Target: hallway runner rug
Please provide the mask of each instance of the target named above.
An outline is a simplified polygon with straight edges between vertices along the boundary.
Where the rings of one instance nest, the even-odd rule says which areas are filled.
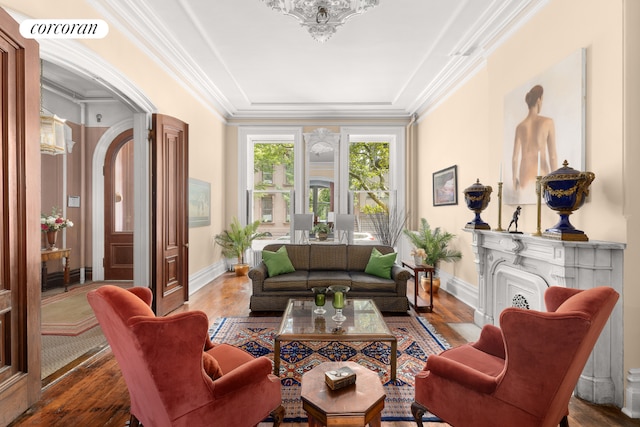
[[[389,373],[390,351],[389,343],[377,342],[342,342],[338,340],[331,342],[282,342],[280,377],[282,385],[282,397],[286,412],[285,422],[294,423],[306,422],[307,418],[300,399],[301,375],[324,361],[353,361],[370,369],[380,376],[386,394],[385,407],[382,413],[382,421],[414,421],[411,412],[411,404],[414,398],[414,376],[422,370],[429,355],[436,354],[449,347],[448,343],[440,336],[426,319],[410,316],[384,317],[385,321],[398,340],[397,377],[396,381],[391,381]],[[231,317],[216,319],[209,332],[213,343],[226,343],[242,348],[257,357],[266,356],[273,360],[273,343],[274,335],[281,322],[281,318],[269,317]],[[424,421],[440,421],[434,416],[425,416]]]
[[[95,282],[85,285],[69,288],[69,292],[63,292],[54,296],[43,299],[41,306],[42,319],[41,324],[41,335],[49,335],[76,336],[88,331],[99,324],[87,300],[86,296],[88,292],[108,283],[106,282]],[[111,284],[125,288],[131,287],[131,282],[109,282]]]

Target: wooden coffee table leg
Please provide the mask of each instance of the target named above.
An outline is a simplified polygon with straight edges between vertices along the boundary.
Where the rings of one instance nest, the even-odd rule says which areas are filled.
[[[391,342],[391,379],[395,381],[397,376],[397,339],[394,338]]]
[[[372,419],[371,420],[369,424],[369,427],[381,427],[381,413],[379,413]]]
[[[323,427],[323,425],[312,416],[308,414],[308,426],[311,427]]]
[[[274,375],[279,376],[280,360],[280,350],[281,344],[279,335],[274,338]]]

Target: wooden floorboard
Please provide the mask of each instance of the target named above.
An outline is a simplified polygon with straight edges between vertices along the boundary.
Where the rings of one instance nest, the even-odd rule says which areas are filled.
[[[46,426],[51,427],[82,426],[104,426],[125,427],[129,418],[129,399],[127,390],[112,352],[108,348],[99,352],[80,365],[75,365],[64,375],[49,380],[40,401],[14,422],[10,426]],[[190,301],[176,311],[203,310],[210,318],[253,315],[272,316],[282,313],[269,313],[253,314],[249,311],[250,283],[246,277],[238,278],[232,274],[226,274],[192,295]],[[449,326],[449,323],[473,323],[473,309],[462,303],[444,291],[440,291],[434,298],[434,313],[419,313],[429,320],[446,340],[454,347],[467,341]],[[617,426],[625,427],[640,426],[640,420],[632,420],[622,414],[619,408],[590,404],[573,397],[570,404],[570,426],[590,427]],[[383,426],[407,427],[416,425],[411,422],[382,422]],[[426,426],[437,427],[448,426],[441,423],[427,423]],[[289,427],[306,426],[306,424],[285,424]],[[261,427],[271,425],[262,422]]]

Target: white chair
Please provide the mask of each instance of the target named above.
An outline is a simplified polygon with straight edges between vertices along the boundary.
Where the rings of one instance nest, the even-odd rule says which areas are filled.
[[[294,231],[292,243],[309,243],[309,233],[313,226],[313,214],[294,214],[293,219],[293,227]],[[301,234],[301,238],[298,240],[298,232],[302,233]]]
[[[338,238],[338,243],[344,243],[348,244],[352,243],[352,238],[354,229],[355,221],[355,215],[351,214],[337,214],[335,218],[335,232]]]

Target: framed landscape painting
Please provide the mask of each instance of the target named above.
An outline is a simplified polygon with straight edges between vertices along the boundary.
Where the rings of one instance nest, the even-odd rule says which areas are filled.
[[[433,173],[433,206],[453,205],[457,205],[458,201],[457,196],[457,165],[452,166]]]
[[[211,224],[210,215],[210,202],[211,188],[210,183],[192,178],[189,178],[189,228],[196,227],[207,226]]]

